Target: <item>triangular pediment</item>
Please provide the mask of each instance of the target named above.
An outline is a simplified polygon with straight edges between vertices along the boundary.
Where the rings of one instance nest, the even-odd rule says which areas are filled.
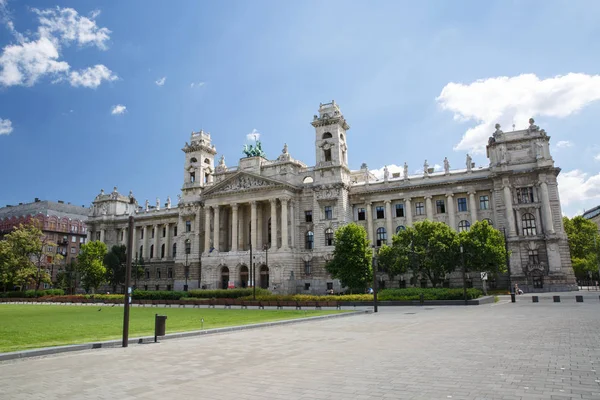
[[[244,191],[254,190],[271,189],[279,187],[281,188],[296,189],[294,186],[288,183],[254,174],[241,171],[210,188],[204,191],[203,195],[206,196]]]

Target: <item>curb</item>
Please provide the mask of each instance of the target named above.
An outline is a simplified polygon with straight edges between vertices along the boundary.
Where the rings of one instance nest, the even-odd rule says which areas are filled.
[[[206,335],[218,334],[237,331],[262,328],[328,319],[372,313],[369,309],[362,311],[352,311],[335,314],[325,315],[305,318],[268,322],[263,323],[219,328],[173,333],[160,337],[161,340],[182,338]],[[114,348],[122,346],[122,340],[104,341],[52,347],[12,352],[0,353],[0,362],[18,359],[43,356],[78,351],[106,348]],[[129,339],[127,344],[146,344],[154,342],[154,336]]]

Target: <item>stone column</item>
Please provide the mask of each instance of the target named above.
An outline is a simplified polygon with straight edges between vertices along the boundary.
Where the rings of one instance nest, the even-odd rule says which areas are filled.
[[[121,244],[126,246],[127,245],[128,229],[127,227],[123,227],[121,231],[123,236],[122,236],[121,240]]]
[[[278,247],[277,236],[277,204],[275,199],[271,199],[270,201],[271,213],[271,248],[273,249],[277,249]]]
[[[446,209],[448,214],[448,219],[450,228],[456,232],[457,228],[455,220],[455,207],[453,198],[454,194],[449,193],[451,194],[446,194],[447,200],[447,205]]]
[[[155,226],[154,224],[154,233],[155,231],[154,240],[154,258],[159,259],[160,257],[160,250],[159,239],[160,235],[159,230],[160,225],[156,224]]]
[[[404,199],[405,203],[405,211],[406,223],[407,227],[413,226],[412,225],[412,211],[411,198],[409,197]]]
[[[251,245],[253,249],[256,249],[257,237],[257,205],[256,201],[252,201],[251,204]]]
[[[469,192],[468,191],[469,199],[469,205],[471,217],[471,224],[474,224],[477,220],[477,212],[475,194],[477,194],[473,191]]]
[[[105,241],[105,229],[101,229],[100,232],[100,241],[104,243]]]
[[[368,201],[365,205],[366,209],[367,227],[368,239],[371,243],[372,244],[374,243],[373,238],[373,228],[372,207],[372,203]]]
[[[234,203],[230,206],[232,206],[232,219],[231,223],[232,235],[232,246],[231,251],[235,253],[238,249],[238,203]]]
[[[220,246],[220,207],[221,206],[217,205],[213,207],[214,215],[214,225],[213,230],[214,234],[213,241],[213,246],[215,250],[219,251],[220,249],[219,244]]]
[[[171,243],[170,225],[169,223],[165,223],[166,236],[165,237],[165,258],[170,260],[171,256],[171,251],[170,253]]]
[[[210,250],[210,224],[211,210],[209,206],[205,206],[205,226],[204,231],[205,229],[204,254],[208,254]]]
[[[432,196],[430,195],[426,196],[425,197],[426,216],[428,220],[433,221],[433,215],[432,200]]]
[[[504,196],[504,200],[506,208],[506,217],[508,225],[509,231],[509,236],[515,236],[516,232],[515,227],[515,223],[512,202],[512,198],[510,186],[506,183],[503,187]]]
[[[549,198],[548,186],[545,180],[540,183],[542,206],[542,216],[544,220],[544,226],[547,232],[552,234],[555,233],[551,208]]]
[[[291,223],[290,242],[290,246],[295,249],[295,234],[296,236],[295,229],[296,220],[295,217],[295,201],[291,199],[290,204],[290,219]]]
[[[238,204],[238,226],[237,230],[238,234],[238,249],[243,251],[245,249],[246,243],[247,242],[245,238],[246,236],[246,224],[244,218],[244,208],[240,208]]]
[[[387,239],[387,243],[390,244],[392,243],[392,237],[394,233],[392,223],[393,216],[392,218],[391,200],[385,200],[385,213],[386,221]]]
[[[144,254],[143,258],[145,259],[149,259],[150,250],[149,241],[149,227],[150,226],[146,225],[143,228],[144,231],[143,236],[144,234],[143,245],[143,250]]]
[[[288,249],[288,208],[288,204],[289,198],[281,198],[281,210],[282,208],[281,217],[282,244],[281,249]]]
[[[258,202],[260,203],[257,203],[257,242],[255,247],[258,249],[262,249],[263,245],[263,203]]]

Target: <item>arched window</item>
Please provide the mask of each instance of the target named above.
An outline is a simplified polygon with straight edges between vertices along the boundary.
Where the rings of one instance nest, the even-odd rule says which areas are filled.
[[[204,161],[205,164],[210,164],[210,161],[207,157]]]
[[[198,160],[194,157],[193,156],[190,160],[190,163],[196,163],[197,161]]]
[[[172,257],[175,258],[176,258],[177,249],[177,245],[175,242],[172,247]]]
[[[329,132],[325,132],[322,137],[322,139],[327,139],[332,138],[332,134]]]
[[[150,248],[150,258],[154,258],[154,245],[151,245]]]
[[[165,244],[162,244],[161,247],[161,258],[165,258],[165,246],[166,248]]]
[[[313,249],[314,247],[314,234],[312,231],[308,231],[306,234],[306,239],[305,248],[308,249]]]
[[[379,228],[378,228],[376,232],[377,240],[377,246],[380,246],[384,244],[387,240],[387,234],[385,228],[381,227]]]
[[[325,231],[325,245],[328,246],[332,246],[334,242],[334,232],[332,228],[327,228]]]
[[[466,220],[461,220],[458,225],[458,230],[459,232],[468,231],[470,228],[470,222]]]
[[[340,134],[340,138],[343,142],[344,138],[344,136],[341,132]]]
[[[529,213],[525,213],[522,217],[522,221],[523,233],[524,236],[533,236],[537,234],[536,227],[536,223],[535,219],[533,215]]]
[[[485,218],[487,219],[483,219],[483,221],[485,221],[491,226],[493,226],[493,223],[491,219]]]
[[[313,178],[309,176],[308,176],[304,178],[303,181],[304,184],[308,184],[313,183]]]
[[[405,229],[407,228],[403,225],[401,225],[397,227],[396,230],[396,234],[397,234],[401,231],[407,230]]]

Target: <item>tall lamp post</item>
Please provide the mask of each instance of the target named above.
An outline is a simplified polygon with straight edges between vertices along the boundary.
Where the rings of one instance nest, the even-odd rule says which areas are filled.
[[[189,267],[188,257],[191,251],[190,239],[189,238],[185,240],[185,261],[184,270],[185,280],[184,291],[188,292],[188,289]]]
[[[250,261],[249,259],[250,266],[249,270],[250,270],[251,277],[250,281],[252,285],[253,289],[253,300],[257,299],[256,298],[255,281],[255,264],[253,256],[252,242],[251,239],[249,244],[250,250]]]
[[[464,259],[464,250],[462,245],[460,245],[461,260],[462,266],[463,284],[463,288],[464,300],[466,306],[468,304],[467,299],[466,277],[466,267]]]
[[[374,313],[378,312],[377,293],[377,284],[378,286],[377,277],[377,264],[376,253],[378,250],[375,245],[372,245],[372,259],[373,281],[373,301]]]
[[[509,292],[512,293],[514,292],[514,288],[512,284],[511,274],[510,265],[510,261],[509,254],[507,237],[506,232],[506,228],[503,228],[504,241],[505,249],[505,255],[507,271],[509,284]]]
[[[128,236],[127,241],[126,264],[125,284],[124,305],[123,333],[122,342],[122,347],[128,347],[129,323],[130,306],[132,293],[132,288],[130,287],[131,277],[132,255],[134,228],[134,219],[133,215],[130,215],[128,221]],[[131,201],[132,205],[133,201]]]

